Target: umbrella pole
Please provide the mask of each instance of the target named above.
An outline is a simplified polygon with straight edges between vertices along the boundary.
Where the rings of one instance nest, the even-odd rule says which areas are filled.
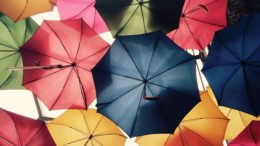
[[[59,68],[60,69],[68,67],[75,66],[72,64],[70,65],[57,65],[43,66],[37,66],[39,65],[33,66],[18,67],[13,67],[7,68],[5,69],[12,71],[27,70],[39,69],[50,70]]]

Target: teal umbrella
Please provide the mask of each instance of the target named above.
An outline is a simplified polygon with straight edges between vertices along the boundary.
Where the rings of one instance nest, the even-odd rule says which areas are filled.
[[[25,19],[20,21],[16,23],[6,16],[2,14],[0,14],[0,34],[1,32],[0,39],[0,89],[22,89],[22,70],[20,71],[15,71],[7,70],[7,68],[14,67],[18,67],[22,66],[22,60],[20,54],[19,49],[33,34],[38,27],[38,25],[30,18]]]

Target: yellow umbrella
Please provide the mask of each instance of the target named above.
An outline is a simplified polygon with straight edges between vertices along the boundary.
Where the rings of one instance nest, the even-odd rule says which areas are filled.
[[[207,92],[203,92],[201,95],[201,102],[196,105],[185,117],[176,130],[173,135],[162,134],[142,136],[137,138],[136,142],[141,146],[222,146],[224,138],[225,131],[229,120],[226,117],[217,107],[214,103],[209,96]]]
[[[31,16],[42,12],[50,11],[54,8],[53,7],[57,0],[0,0],[0,12],[4,13],[6,15],[14,21],[18,21]]]
[[[252,120],[260,120],[260,115],[258,118],[243,112],[229,108],[221,106],[219,106],[219,108],[227,117],[230,121],[227,127],[227,129],[225,135],[225,139],[229,141],[230,140],[234,139],[239,133],[243,131],[246,126],[247,128],[247,124],[248,126]],[[207,87],[208,91],[210,96],[217,105],[217,101],[213,92],[210,87]]]
[[[93,109],[88,109],[87,111],[83,110],[68,110],[63,114],[49,123],[47,126],[57,146],[64,146],[62,145],[71,146],[124,146],[126,138],[116,125],[108,119],[102,115],[98,113]]]

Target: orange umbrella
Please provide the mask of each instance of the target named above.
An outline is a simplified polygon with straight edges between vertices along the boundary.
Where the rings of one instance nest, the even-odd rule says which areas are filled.
[[[208,92],[202,92],[201,95],[201,102],[194,107],[189,114],[187,114],[181,123],[176,130],[173,135],[166,134],[150,135],[138,137],[136,141],[140,146],[197,146],[222,146],[224,138],[225,131],[229,120],[227,119],[210,98]]]
[[[0,11],[9,17],[15,22],[31,16],[42,12],[51,11],[57,0],[0,0]]]
[[[63,114],[49,123],[47,125],[50,132],[57,146],[114,146],[124,146],[126,138],[116,125],[108,119],[102,115],[98,113],[93,109],[88,109],[87,111],[83,110],[68,110]]]
[[[248,126],[251,122],[251,121],[256,120],[260,121],[260,115],[259,117],[255,117],[249,114],[233,109],[221,106],[219,106],[219,109],[226,115],[228,119],[230,119],[225,135],[225,139],[227,140],[231,140],[233,139]],[[217,105],[217,102],[213,92],[209,86],[208,88],[208,92],[210,96]]]

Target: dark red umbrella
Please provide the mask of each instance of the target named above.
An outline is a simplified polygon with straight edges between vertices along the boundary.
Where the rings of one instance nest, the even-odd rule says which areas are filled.
[[[245,130],[240,133],[229,145],[230,146],[260,146],[260,121],[252,121],[245,129]]]
[[[0,108],[0,145],[3,146],[55,146],[55,144],[44,122],[43,121],[35,120],[18,115],[4,110]]]
[[[219,30],[226,26],[226,18],[227,0],[186,0],[183,8],[182,13],[179,24],[179,28],[173,31],[168,34],[169,38],[171,39],[181,47],[185,49],[198,49],[202,50],[212,41],[215,31]]]
[[[96,97],[96,93],[91,70],[103,56],[109,48],[109,44],[96,34],[81,18],[77,20],[47,21],[44,21],[43,23],[34,35],[21,49],[21,53],[23,60],[24,70],[23,81],[23,85],[35,94],[46,104],[49,109],[63,109],[67,108],[80,109],[86,109]]]

